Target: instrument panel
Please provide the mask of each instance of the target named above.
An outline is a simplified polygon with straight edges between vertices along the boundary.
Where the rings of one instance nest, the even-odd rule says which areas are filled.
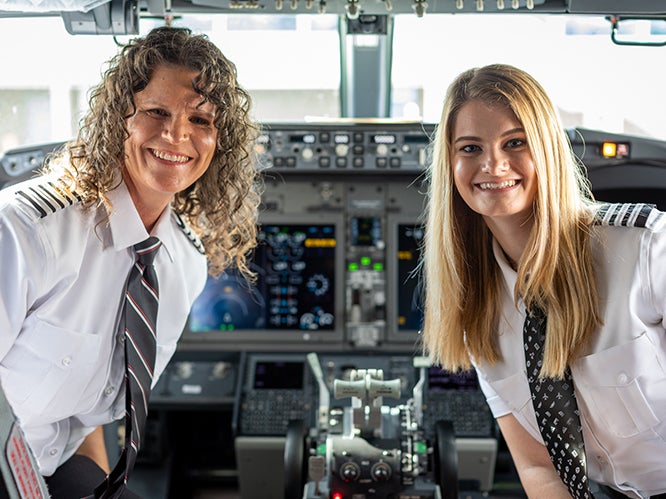
[[[422,288],[418,266],[424,234],[423,219],[427,181],[425,170],[432,157],[433,124],[372,121],[265,124],[255,147],[265,186],[259,218],[259,240],[250,265],[258,277],[251,285],[231,268],[217,278],[210,277],[203,292],[193,306],[177,352],[153,390],[146,445],[138,466],[170,476],[172,489],[187,497],[191,481],[206,482],[230,478],[239,480],[244,497],[264,499],[281,490],[284,435],[290,420],[301,420],[314,428],[322,402],[320,394],[330,392],[335,379],[345,380],[355,369],[381,369],[386,380],[399,379],[401,396],[395,403],[404,405],[421,385],[422,397],[414,403],[422,417],[424,434],[431,439],[437,420],[451,420],[458,437],[460,472],[483,491],[492,487],[498,436],[487,406],[474,378],[413,365],[421,352],[420,337]],[[584,164],[594,193],[600,200],[653,202],[666,210],[666,146],[664,142],[580,129],[567,130],[574,151]],[[13,149],[0,158],[0,188],[33,176],[58,143]],[[309,351],[318,353],[323,381],[318,384],[307,361]],[[349,400],[335,400],[330,404],[334,411],[344,410]],[[195,421],[196,432],[185,437],[181,429]],[[257,470],[274,470],[257,481]]]

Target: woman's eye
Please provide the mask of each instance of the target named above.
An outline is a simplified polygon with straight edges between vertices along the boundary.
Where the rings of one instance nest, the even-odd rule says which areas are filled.
[[[524,140],[519,138],[514,138],[516,139],[512,139],[507,142],[507,146],[511,148],[521,147],[521,146],[525,145],[525,141]]]
[[[151,109],[147,110],[147,113],[156,116],[167,116],[167,112],[165,110],[157,108],[153,109]]]
[[[471,145],[466,145],[461,148],[461,152],[462,151],[466,153],[470,153],[475,152],[479,150],[479,147],[475,145],[473,145],[469,144]]]
[[[208,126],[211,125],[211,121],[209,119],[198,117],[194,117],[190,120],[195,124],[204,126]]]

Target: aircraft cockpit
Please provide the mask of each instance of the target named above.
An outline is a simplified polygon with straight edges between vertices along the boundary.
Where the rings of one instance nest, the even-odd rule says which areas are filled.
[[[666,10],[657,0],[135,0],[0,0],[0,188],[33,176],[53,150],[74,136],[91,87],[105,63],[126,40],[160,25],[185,26],[209,36],[236,65],[239,79],[253,99],[253,115],[262,130],[254,146],[265,184],[258,227],[258,244],[250,263],[258,278],[251,284],[232,268],[209,280],[193,305],[175,355],[152,392],[145,447],[139,456],[132,480],[145,499],[349,499],[526,498],[507,448],[482,393],[474,371],[451,373],[430,364],[423,354],[420,334],[423,292],[418,265],[424,235],[425,169],[432,157],[432,143],[448,83],[465,68],[503,61],[533,72],[557,103],[573,150],[583,164],[595,197],[610,202],[647,202],[666,210],[666,101],[663,94]],[[111,460],[118,456],[121,423],[104,428]]]

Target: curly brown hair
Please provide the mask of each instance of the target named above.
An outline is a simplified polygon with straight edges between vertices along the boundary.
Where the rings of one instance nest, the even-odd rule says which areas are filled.
[[[101,82],[91,90],[88,113],[83,117],[77,138],[63,148],[58,157],[67,159],[64,168],[65,179],[81,197],[85,206],[110,202],[105,194],[119,185],[125,159],[124,144],[128,137],[126,120],[136,112],[134,95],[146,88],[157,66],[165,65],[181,66],[200,73],[193,83],[196,91],[216,108],[214,124],[218,131],[216,149],[207,171],[191,186],[175,195],[172,207],[191,227],[203,242],[209,264],[209,272],[215,275],[231,265],[235,266],[247,277],[253,277],[245,261],[256,244],[257,228],[257,212],[263,184],[257,170],[254,143],[260,129],[250,118],[251,97],[238,83],[235,65],[203,34],[194,35],[188,28],[159,27],[142,38],[133,39],[112,58]],[[52,169],[60,162],[51,160],[49,164]]]

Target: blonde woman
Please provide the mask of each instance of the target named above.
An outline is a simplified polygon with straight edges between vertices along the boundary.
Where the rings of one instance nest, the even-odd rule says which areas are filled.
[[[481,385],[515,462],[524,489],[531,498],[606,497],[666,497],[666,332],[663,320],[666,309],[666,215],[647,205],[606,205],[594,201],[551,101],[537,80],[518,68],[497,64],[461,73],[449,87],[434,143],[434,157],[430,169],[426,232],[422,262],[426,285],[424,329],[424,345],[433,360],[449,370],[476,367]],[[566,440],[578,433],[582,440],[579,448]],[[532,339],[545,334],[544,345],[533,347]],[[572,417],[562,417],[566,409],[572,411]]]

